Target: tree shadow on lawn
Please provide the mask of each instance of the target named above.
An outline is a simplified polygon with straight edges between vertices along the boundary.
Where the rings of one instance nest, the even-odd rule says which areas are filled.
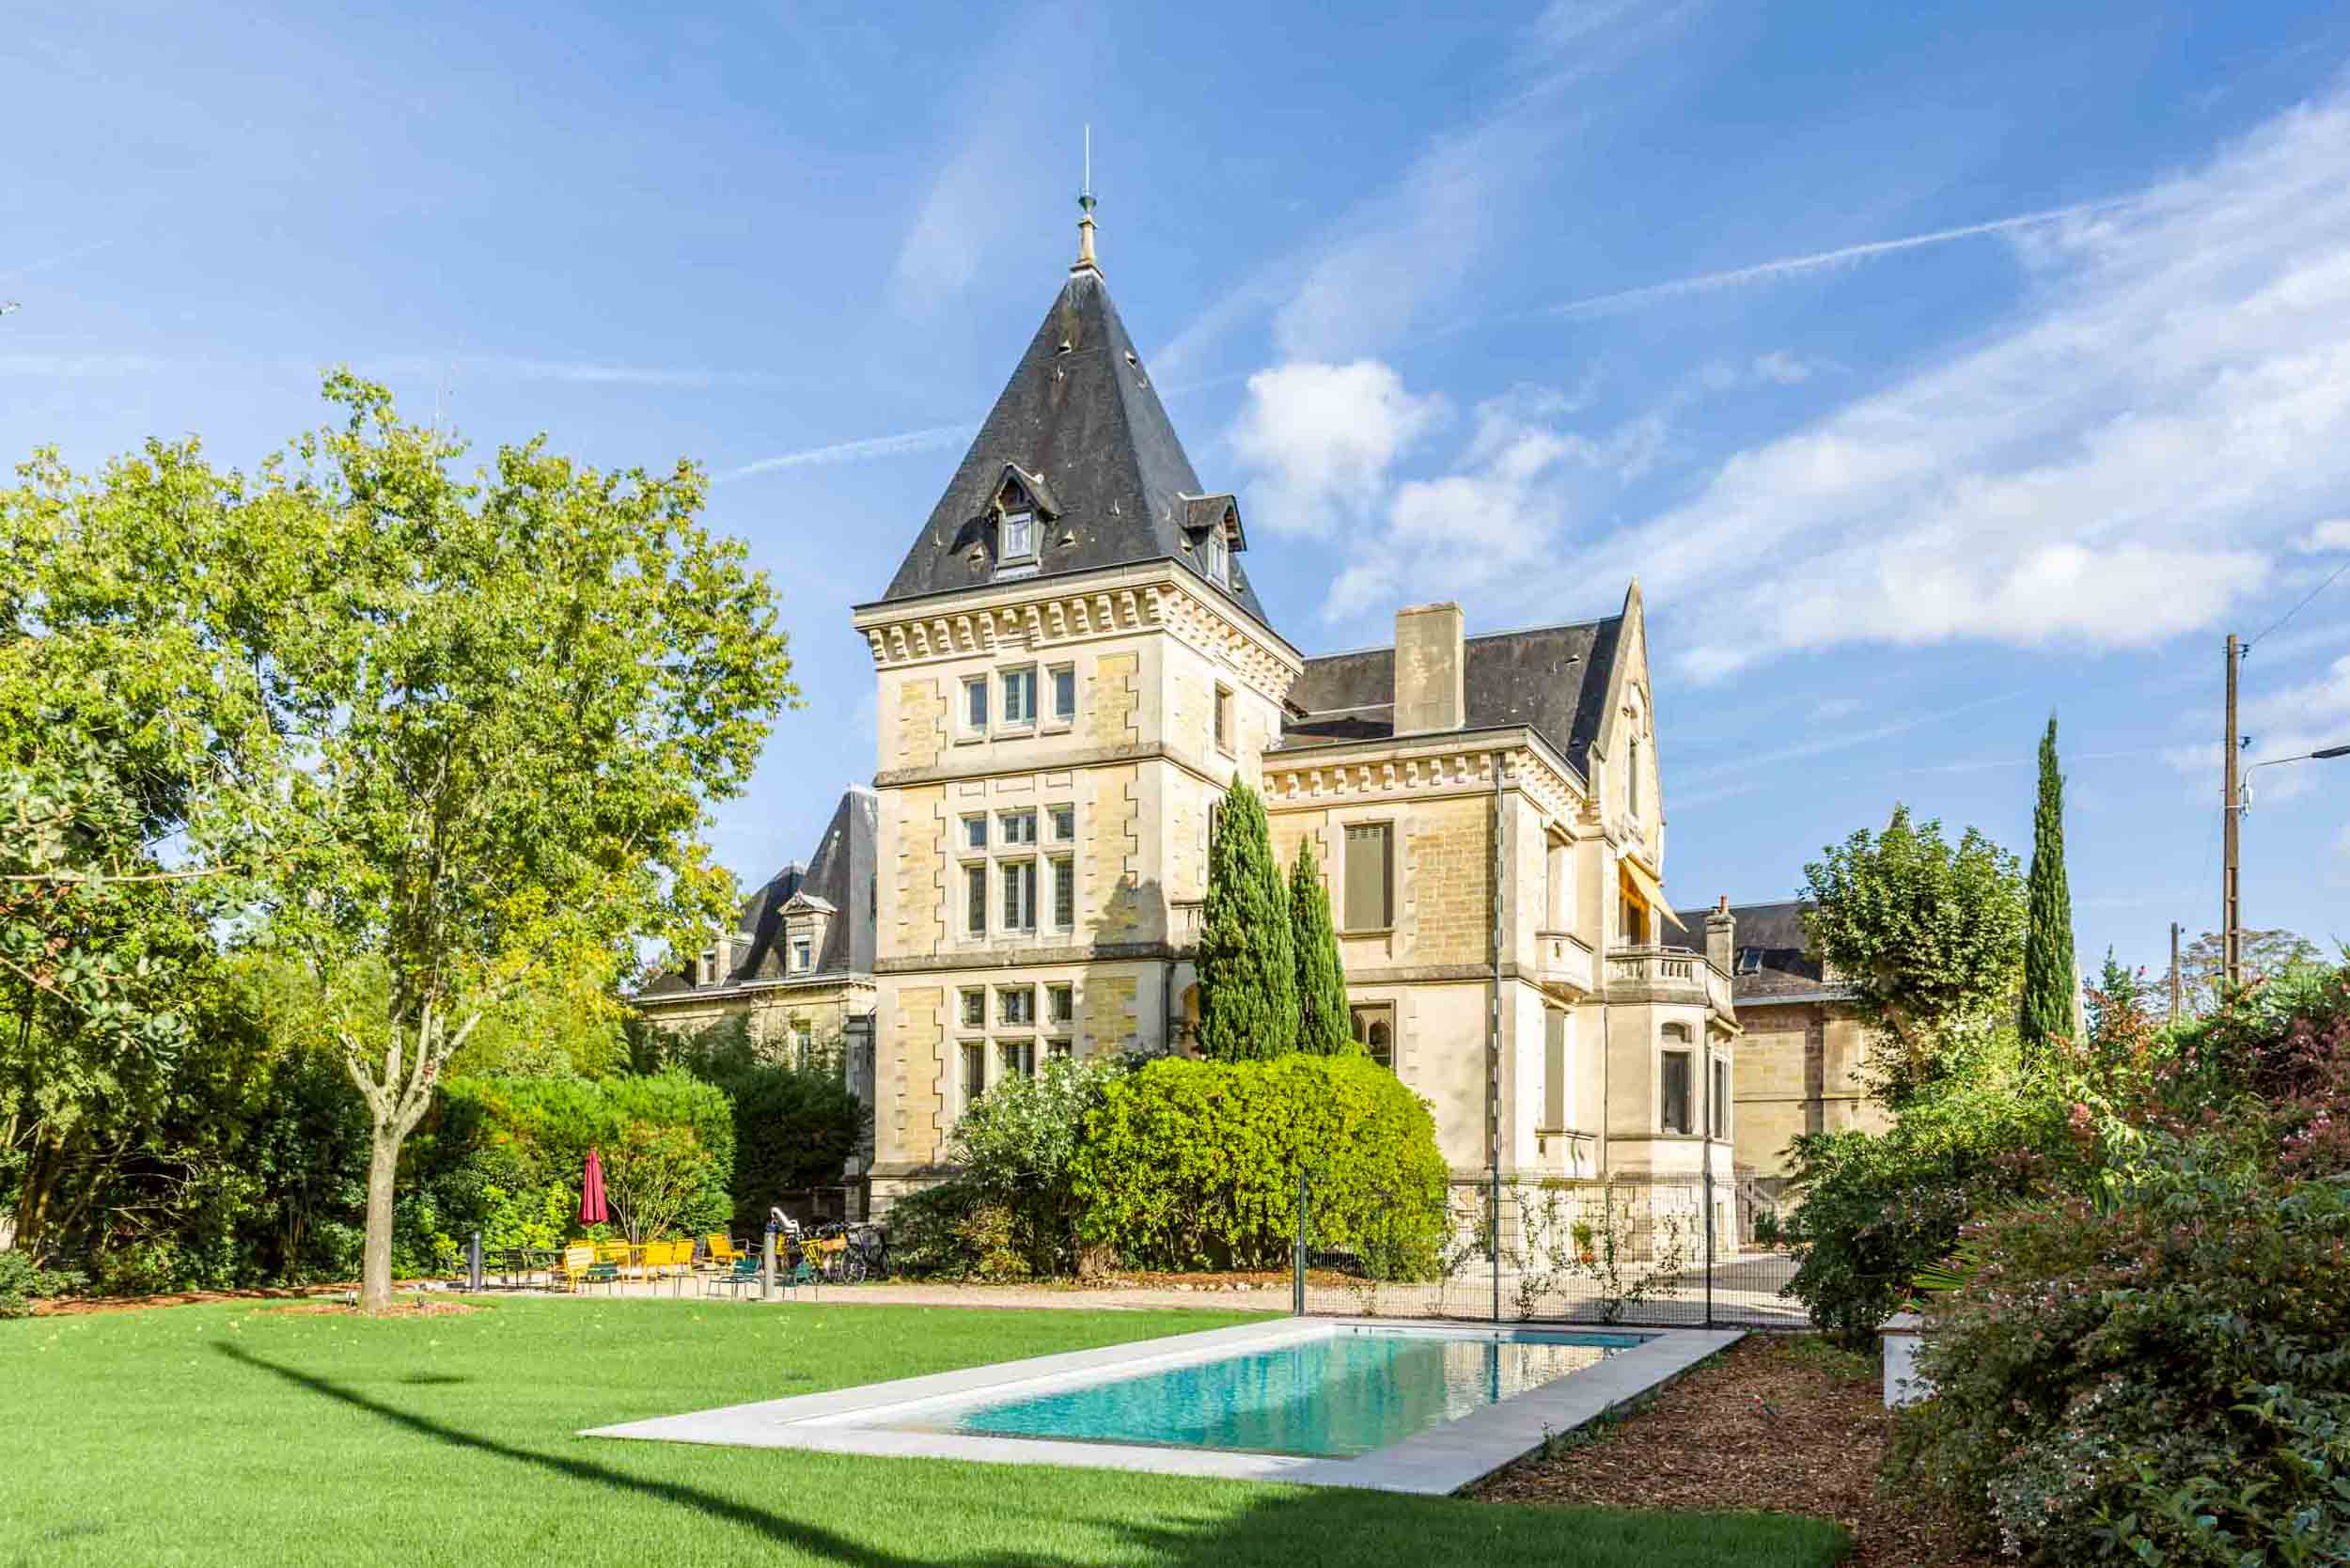
[[[1819,1541],[1798,1539],[1795,1531],[1759,1553],[1704,1540],[1721,1516],[1679,1515],[1686,1529],[1668,1542],[1646,1538],[1659,1516],[1534,1509],[1339,1488],[1297,1488],[1223,1518],[1188,1523],[1167,1517],[1115,1526],[1136,1548],[1172,1568],[1229,1568],[1252,1562],[1307,1568],[1459,1560],[1498,1565],[1540,1562],[1550,1568],[1662,1568],[1666,1564],[1737,1564],[1744,1568],[1813,1568],[1841,1560]],[[683,1482],[646,1478],[588,1459],[521,1448],[386,1404],[332,1380],[256,1356],[239,1345],[214,1342],[216,1353],[427,1438],[691,1510],[755,1531],[769,1542],[853,1568],[1088,1568],[1095,1559],[1048,1558],[1033,1548],[907,1557]]]

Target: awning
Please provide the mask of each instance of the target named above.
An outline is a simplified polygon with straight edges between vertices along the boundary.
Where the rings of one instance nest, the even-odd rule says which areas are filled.
[[[1686,928],[1666,901],[1660,883],[1631,858],[1619,856],[1618,865],[1656,915],[1685,933]]]

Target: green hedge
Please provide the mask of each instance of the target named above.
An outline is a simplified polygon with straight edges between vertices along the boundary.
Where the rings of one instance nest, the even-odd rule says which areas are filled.
[[[1177,1269],[1279,1267],[1288,1262],[1296,1232],[1296,1201],[1301,1168],[1311,1184],[1312,1244],[1319,1249],[1353,1252],[1376,1276],[1391,1278],[1433,1278],[1445,1238],[1447,1169],[1438,1151],[1431,1108],[1386,1070],[1367,1058],[1290,1056],[1265,1061],[1218,1062],[1163,1058],[1108,1084],[1087,1121],[1073,1172],[1082,1241],[1109,1248],[1133,1266]]]

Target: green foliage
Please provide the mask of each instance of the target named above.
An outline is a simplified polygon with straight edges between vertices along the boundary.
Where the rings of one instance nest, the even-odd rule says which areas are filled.
[[[2051,714],[2039,752],[2039,794],[2034,816],[2034,842],[2028,881],[2028,925],[2023,959],[2020,1029],[2022,1047],[2029,1058],[2044,1052],[2058,1040],[2076,1033],[2075,1011],[2077,980],[2070,899],[2063,845],[2063,778],[2058,765],[2056,718]]]
[[[1199,1010],[1198,1038],[1201,1056],[1227,1061],[1269,1058],[1295,1050],[1299,1022],[1298,970],[1287,893],[1270,847],[1269,828],[1261,798],[1245,781],[1235,781],[1220,806],[1209,853],[1208,879],[1197,960]]]
[[[1051,1059],[1033,1076],[1011,1075],[989,1090],[959,1121],[950,1137],[949,1157],[979,1200],[976,1211],[1001,1215],[1008,1233],[1004,1246],[1028,1275],[1052,1276],[1084,1272],[1078,1227],[1082,1210],[1073,1184],[1087,1120],[1133,1064],[1121,1056],[1096,1056],[1075,1060]],[[1001,1263],[992,1260],[991,1273],[1002,1273]]]
[[[845,1075],[845,1051],[840,1043],[820,1043],[809,1063],[770,1059],[750,1036],[746,1019],[727,1019],[681,1038],[651,1029],[641,1049],[722,1089],[732,1105],[735,1150],[731,1187],[735,1233],[753,1234],[763,1229],[769,1209],[783,1194],[838,1183],[867,1127],[870,1114],[850,1088]]]
[[[420,1272],[447,1266],[469,1231],[482,1230],[486,1245],[547,1245],[578,1232],[579,1184],[589,1148],[601,1150],[616,1217],[623,1225],[629,1198],[645,1200],[638,1228],[695,1234],[727,1228],[733,1213],[729,1186],[735,1152],[733,1108],[720,1089],[675,1070],[658,1074],[605,1078],[451,1079],[434,1114],[412,1141],[412,1189],[400,1208],[397,1252],[402,1271]]]
[[[2283,929],[2247,930],[2239,932],[2241,966],[2247,981],[2280,979],[2326,967],[2324,956],[2315,945],[2298,933]],[[2189,943],[2181,954],[2179,967],[2184,1010],[2199,1017],[2211,1017],[2222,1009],[2224,943],[2218,932],[2205,932]],[[2166,969],[2157,988],[2165,997],[2169,994],[2170,977]]]
[[[88,1278],[75,1271],[41,1268],[27,1253],[17,1249],[0,1250],[0,1319],[29,1316],[34,1300],[75,1294],[88,1288]]]
[[[2027,912],[2014,857],[1969,827],[1955,849],[1945,841],[1938,821],[1913,825],[1906,807],[1897,807],[1884,833],[1858,832],[1806,867],[1807,930],[1811,947],[1850,990],[1861,1020],[1878,1034],[1871,1062],[1873,1092],[1894,1109],[1954,1074],[2013,1001]]]
[[[1785,1291],[1805,1304],[1815,1325],[1855,1348],[1871,1343],[1877,1325],[1906,1302],[1919,1270],[1948,1256],[1968,1217],[1982,1206],[2023,1191],[2028,1175],[2013,1156],[2043,1145],[2063,1126],[2063,1117],[2044,1097],[2020,1091],[2012,1074],[1985,1072],[1911,1100],[1896,1125],[1882,1135],[1851,1130],[1801,1135],[1791,1142],[1791,1196],[1800,1206],[1787,1230],[1798,1265]]]
[[[2029,1202],[1999,1213],[1968,1234],[1965,1287],[1934,1299],[1919,1365],[1937,1395],[1904,1418],[1890,1465],[1897,1481],[1987,1512],[1984,1535],[2041,1562],[2320,1564],[2350,1555],[2350,1293],[2341,1286],[2350,1244],[2350,1189],[2341,1182],[2283,1180],[2225,1132],[2177,1141],[2160,1136],[2116,1199]]]
[[[1355,1054],[1360,1049],[1353,1038],[1341,958],[1327,891],[1315,866],[1311,840],[1302,840],[1287,894],[1292,922],[1300,1012],[1296,1049],[1313,1055]]]
[[[1425,1278],[1437,1274],[1447,1230],[1446,1176],[1428,1105],[1384,1069],[1361,1057],[1292,1056],[1235,1064],[1164,1058],[1107,1085],[1075,1156],[1073,1189],[1082,1210],[1078,1236],[1140,1267],[1276,1267],[1288,1260],[1293,1243],[1300,1173],[1310,1179],[1315,1246],[1355,1253],[1386,1278]]]

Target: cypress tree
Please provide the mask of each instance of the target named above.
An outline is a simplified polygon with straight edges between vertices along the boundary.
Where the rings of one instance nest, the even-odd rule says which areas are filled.
[[[1339,1055],[1356,1050],[1351,1032],[1341,959],[1327,893],[1316,868],[1310,838],[1302,840],[1289,887],[1289,903],[1292,920],[1300,1014],[1296,1049],[1307,1054]]]
[[[1198,1040],[1201,1055],[1225,1061],[1277,1057],[1294,1051],[1299,1019],[1296,962],[1286,890],[1271,850],[1268,823],[1261,799],[1246,782],[1236,781],[1223,802],[1210,847],[1209,872],[1197,960],[1199,1010]]]
[[[2028,881],[2028,922],[2024,958],[2021,1037],[2027,1055],[2041,1053],[2057,1038],[2072,1036],[2076,1029],[2075,1000],[2077,983],[2070,899],[2063,855],[2062,776],[2058,768],[2056,718],[2052,713],[2040,746],[2039,793],[2034,821],[2034,843]]]

